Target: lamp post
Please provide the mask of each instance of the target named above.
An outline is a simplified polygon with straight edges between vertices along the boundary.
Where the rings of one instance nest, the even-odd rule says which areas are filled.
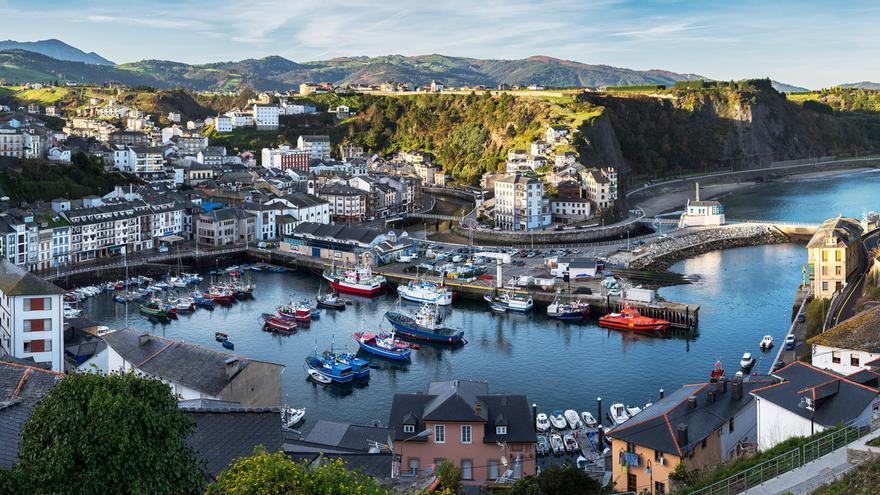
[[[401,463],[404,459],[403,454],[403,446],[405,442],[416,439],[425,438],[433,435],[433,429],[426,429],[416,434],[401,441]],[[398,467],[397,471],[400,476],[400,468]]]
[[[647,460],[646,472],[648,473],[650,478],[649,485],[650,492],[652,495],[655,493],[654,488],[653,477],[652,464],[651,460]]]
[[[809,398],[804,395],[802,395],[798,405],[799,408],[804,409],[810,411],[811,431],[811,436],[815,434],[814,425],[814,417],[815,409],[813,400]]]

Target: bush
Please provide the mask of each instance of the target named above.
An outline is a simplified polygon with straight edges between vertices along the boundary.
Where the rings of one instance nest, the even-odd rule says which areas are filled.
[[[597,495],[603,492],[599,483],[584,472],[569,465],[555,465],[544,469],[539,476],[528,476],[517,481],[510,490],[509,495]]]

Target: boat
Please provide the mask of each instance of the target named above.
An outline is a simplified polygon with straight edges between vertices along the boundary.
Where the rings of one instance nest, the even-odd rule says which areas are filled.
[[[177,300],[175,306],[178,312],[182,311],[187,312],[194,311],[196,306],[193,298],[188,297],[184,297]]]
[[[537,435],[536,448],[537,455],[542,456],[549,455],[551,452],[551,448],[550,443],[546,435]]]
[[[211,299],[216,304],[231,304],[235,299],[235,294],[231,291],[223,287],[217,286],[211,286],[208,291],[204,293],[204,297]]]
[[[118,293],[113,295],[113,301],[119,303],[126,303],[131,301],[131,296],[127,293]]]
[[[640,407],[636,406],[626,406],[626,412],[630,417],[634,417],[635,416],[643,410]]]
[[[225,340],[221,342],[221,345],[225,348],[230,350],[234,350],[234,345],[231,341],[227,340]]]
[[[194,303],[195,301],[196,306],[207,309],[214,309],[215,305],[214,301],[211,299],[202,295],[198,295],[193,297]]]
[[[333,380],[320,372],[314,369],[308,368],[307,372],[310,378],[317,382],[324,384],[330,384]]]
[[[219,342],[222,342],[228,340],[228,336],[226,333],[220,332],[215,332],[215,340]]]
[[[411,281],[407,284],[398,286],[397,291],[401,298],[409,301],[423,303],[432,303],[441,306],[452,305],[453,294],[448,288],[440,284],[428,281]]]
[[[369,267],[359,267],[349,270],[329,268],[323,272],[323,278],[328,281],[332,288],[340,292],[350,293],[359,295],[370,296],[378,295],[384,291],[386,286],[386,280],[384,276],[378,275],[373,275]]]
[[[74,318],[80,316],[84,310],[81,308],[72,308],[69,304],[65,304],[63,310],[64,318]]]
[[[580,417],[575,410],[567,410],[563,413],[568,425],[572,429],[578,429],[582,427],[581,420],[580,422]]]
[[[568,425],[563,414],[561,410],[556,410],[549,416],[549,420],[554,428],[558,430],[562,430],[566,429]]]
[[[548,318],[566,321],[570,321],[583,320],[587,318],[589,314],[590,308],[589,304],[584,303],[579,300],[567,303],[560,302],[557,298],[547,308],[547,314]]]
[[[268,314],[263,314],[262,316],[264,320],[264,330],[271,331],[275,333],[290,334],[296,330],[297,326],[297,322],[276,315]]]
[[[557,455],[563,454],[565,451],[565,449],[562,437],[558,434],[552,434],[549,440],[553,453]]]
[[[325,351],[324,356],[326,360],[334,360],[337,362],[349,365],[355,378],[358,379],[368,379],[370,376],[370,362],[358,357],[353,353],[338,353],[331,351]]]
[[[661,332],[666,330],[670,327],[671,323],[666,320],[642,316],[637,309],[626,304],[620,313],[613,312],[599,318],[599,325],[603,327],[621,330],[653,332]]]
[[[611,405],[608,414],[610,419],[614,425],[618,425],[622,424],[627,421],[631,417],[627,414],[626,407],[621,403],[616,403]]]
[[[351,382],[354,376],[351,366],[345,363],[340,362],[334,359],[328,359],[318,356],[316,352],[304,358],[306,365],[309,369],[320,373],[323,377],[327,378],[336,383],[347,383]]]
[[[413,318],[397,312],[386,312],[385,316],[395,329],[402,336],[424,341],[441,344],[457,344],[463,342],[463,331],[455,332],[440,325],[436,310],[436,305],[423,304]]]
[[[597,421],[590,412],[584,411],[581,414],[581,418],[584,425],[591,428],[596,426],[598,424]]]
[[[393,334],[377,334],[361,332],[357,332],[353,334],[355,340],[358,344],[359,348],[368,353],[388,359],[402,361],[410,361],[412,351],[410,346],[397,340]]]
[[[550,430],[551,425],[546,413],[539,413],[536,417],[536,430],[544,432]]]
[[[281,410],[281,418],[282,426],[288,428],[292,428],[302,421],[303,421],[305,413],[305,408],[292,408],[286,405]]]
[[[507,311],[528,312],[533,308],[534,304],[532,297],[528,295],[518,294],[511,291],[505,291],[495,295],[486,294],[484,298],[490,305],[494,303],[505,307]]]
[[[149,317],[162,318],[166,319],[170,318],[173,313],[167,310],[162,306],[156,300],[152,300],[139,306],[139,312],[144,315]]]
[[[569,432],[563,436],[563,441],[565,448],[566,452],[572,453],[576,452],[580,450],[580,448],[575,438],[574,434]]]
[[[317,306],[321,308],[343,310],[345,309],[346,303],[344,299],[340,298],[336,291],[324,294],[319,294],[316,298]]]
[[[507,309],[507,307],[500,304],[494,303],[490,303],[490,310],[495,313],[502,314],[502,313],[506,313]]]
[[[741,368],[744,370],[748,370],[753,367],[755,363],[755,359],[751,355],[751,354],[747,352],[743,354],[741,361]]]
[[[765,350],[769,350],[773,347],[774,343],[774,338],[770,335],[765,335],[761,341],[760,343],[760,347],[762,351]]]
[[[710,373],[710,382],[717,382],[721,380],[725,376],[725,372],[720,361],[716,361],[714,365],[713,369]]]

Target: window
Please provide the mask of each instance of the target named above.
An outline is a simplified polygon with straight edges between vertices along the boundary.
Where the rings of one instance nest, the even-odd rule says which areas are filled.
[[[657,495],[665,495],[666,491],[665,490],[665,485],[663,482],[655,481],[654,486],[654,493]]]
[[[413,425],[404,425],[403,428],[404,433],[414,433],[415,431],[415,426]]]
[[[827,262],[828,260],[828,252],[827,250],[823,250],[822,253],[822,260],[823,262]]]
[[[47,352],[52,350],[52,344],[51,340],[45,339],[47,340],[36,340],[28,341],[24,342],[24,352],[33,353],[43,352]]]
[[[822,284],[822,289],[823,291],[827,291],[828,289],[828,283],[827,281],[823,281]]]
[[[842,259],[841,254],[841,250],[835,250],[835,261],[836,261],[840,262]]]
[[[821,268],[821,273],[823,276],[827,276],[828,274],[828,269],[827,265],[823,265]]]
[[[489,459],[487,462],[487,478],[491,480],[496,480],[499,476],[499,461],[495,459]]]
[[[842,268],[840,265],[836,265],[838,266],[835,266],[835,275],[842,275]]]
[[[701,447],[703,449],[707,448],[706,447],[707,442],[705,438],[702,440]]]
[[[506,435],[507,433],[507,426],[496,426],[496,434],[499,435]]]
[[[850,365],[854,367],[859,367],[860,365],[860,360],[859,356],[855,354],[851,354],[851,361]]]
[[[461,425],[461,444],[472,444],[472,427],[469,425]]]
[[[445,425],[434,425],[434,443],[445,443]]]
[[[420,458],[410,458],[408,461],[408,474],[412,476],[416,476],[419,474],[420,464]]]
[[[840,351],[832,351],[831,357],[832,361],[832,363],[836,364],[840,364],[841,362],[841,355]]]
[[[47,319],[31,319],[29,320],[24,320],[23,331],[26,332],[33,332],[46,331],[51,330],[51,320]]]
[[[24,301],[24,311],[32,311],[51,310],[51,298],[26,298]]]
[[[730,418],[728,424],[729,433],[734,432],[735,427],[734,426],[734,418]]]
[[[463,480],[473,480],[473,461],[468,459],[461,459],[461,466],[462,474],[461,476]]]
[[[660,462],[663,457],[662,451],[656,450],[654,452],[654,459],[656,462]]]

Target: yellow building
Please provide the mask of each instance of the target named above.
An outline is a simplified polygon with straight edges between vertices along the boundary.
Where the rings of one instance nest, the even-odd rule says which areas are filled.
[[[844,217],[837,217],[825,221],[817,230],[807,245],[811,285],[816,298],[830,298],[838,291],[842,289],[851,275],[858,269],[862,248],[862,229],[858,220]]]

